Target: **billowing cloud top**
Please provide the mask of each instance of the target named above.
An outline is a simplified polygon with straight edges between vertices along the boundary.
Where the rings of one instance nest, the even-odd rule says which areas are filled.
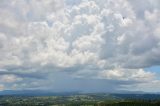
[[[48,89],[56,91],[66,91],[70,90],[89,91],[106,91],[129,90],[137,90],[158,92],[160,88],[160,82],[158,78],[158,73],[151,70],[147,71],[144,69],[160,65],[160,17],[160,0],[80,0],[1,0],[0,7],[0,90],[13,89]]]

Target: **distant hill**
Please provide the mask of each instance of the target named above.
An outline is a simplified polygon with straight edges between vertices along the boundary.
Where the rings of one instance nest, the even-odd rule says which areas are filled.
[[[42,90],[3,90],[5,91],[0,91],[0,96],[6,96],[4,95],[15,96],[67,96],[72,95],[79,94],[79,92],[54,92]]]
[[[42,90],[3,90],[5,91],[0,91],[0,96],[66,96],[81,95],[97,96],[104,98],[102,97],[107,97],[105,96],[112,98],[127,99],[149,99],[151,100],[160,99],[160,94],[147,94],[143,92],[132,92],[116,93],[88,93],[72,92],[54,92]]]
[[[112,94],[112,96],[118,97],[124,99],[140,99],[151,100],[155,100],[160,99],[160,94]]]

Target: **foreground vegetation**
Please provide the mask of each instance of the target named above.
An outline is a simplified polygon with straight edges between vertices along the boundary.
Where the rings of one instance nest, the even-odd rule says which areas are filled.
[[[37,96],[39,97],[31,96],[1,96],[0,99],[0,106],[160,106],[160,98],[152,99],[147,99],[131,98],[124,96],[125,97],[115,95],[103,94],[80,94],[78,95],[60,96]]]

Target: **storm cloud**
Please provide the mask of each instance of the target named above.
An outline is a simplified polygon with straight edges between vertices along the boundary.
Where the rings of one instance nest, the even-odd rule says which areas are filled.
[[[116,90],[117,86],[121,90],[137,90],[158,92],[160,87],[160,82],[158,78],[159,74],[151,70],[146,72],[145,68],[160,66],[160,18],[160,4],[159,0],[111,0],[51,0],[42,1],[44,0],[2,0],[0,4],[0,90],[13,89],[48,89],[58,91],[74,90],[91,91],[107,91]]]

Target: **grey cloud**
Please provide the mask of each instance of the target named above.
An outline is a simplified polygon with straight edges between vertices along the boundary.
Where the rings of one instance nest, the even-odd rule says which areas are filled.
[[[83,84],[83,82],[88,81],[84,86],[86,85],[86,89],[90,89],[88,83],[91,83],[91,87],[99,86],[92,91],[100,89],[103,90],[108,86],[107,83],[115,90],[116,86],[137,84],[141,84],[141,81],[137,82],[134,80],[123,81],[118,78],[116,79],[96,79],[99,72],[107,71],[116,69],[119,67],[124,70],[134,69],[133,71],[156,65],[160,65],[160,61],[158,60],[160,49],[159,50],[160,42],[160,24],[159,15],[160,9],[158,4],[158,0],[145,0],[140,1],[134,0],[119,0],[115,1],[107,0],[90,0],[86,1],[82,0],[75,1],[71,0],[49,0],[45,1],[39,0],[11,0],[7,1],[3,0],[0,6],[0,50],[0,69],[5,69],[8,71],[0,71],[0,75],[7,75],[12,74],[25,79],[14,86],[17,88],[32,88],[32,86],[39,88],[45,83],[48,84],[49,88],[54,88],[57,84],[57,89],[61,88],[61,86],[66,86],[63,81],[69,78],[67,83],[75,89]],[[26,85],[31,82],[35,82],[34,84]],[[78,81],[73,81],[78,77],[79,77]],[[60,75],[67,78],[60,78]],[[49,86],[52,82],[54,86]],[[143,74],[147,73],[145,70]],[[79,82],[79,85],[75,84]]]

